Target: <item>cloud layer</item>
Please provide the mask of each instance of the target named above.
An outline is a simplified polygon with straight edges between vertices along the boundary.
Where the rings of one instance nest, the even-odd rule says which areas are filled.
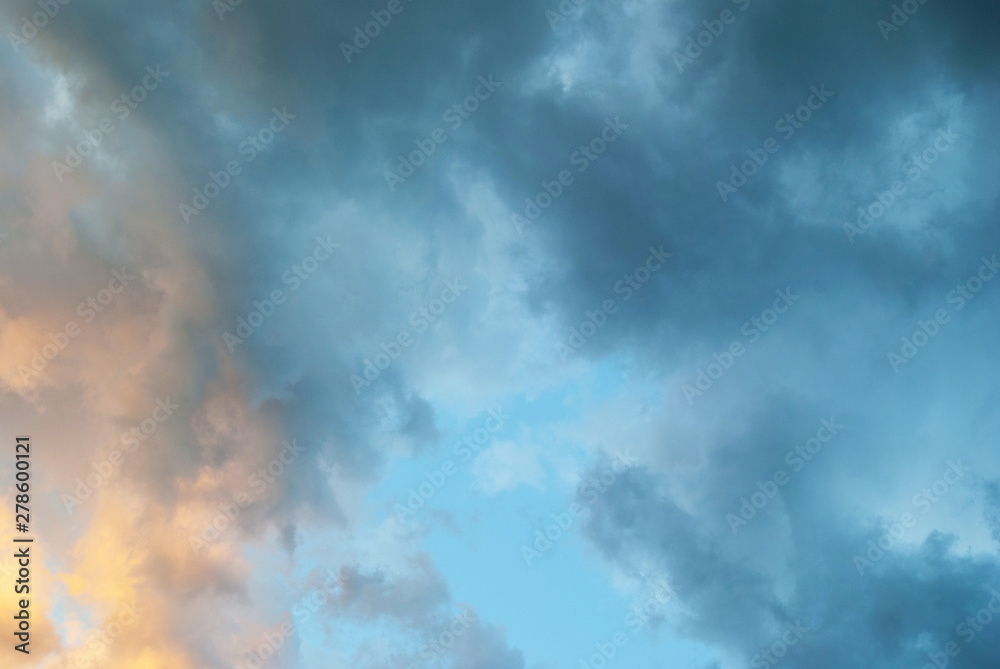
[[[473,667],[477,669],[558,669],[584,666],[794,667],[923,666],[944,654],[970,668],[998,666],[1000,472],[997,468],[997,204],[998,6],[984,2],[822,3],[785,0],[574,2],[240,2],[51,2],[7,5],[0,65],[0,412],[8,433],[33,436],[33,501],[39,546],[32,653],[15,667]],[[627,617],[664,581],[677,593],[633,633]],[[619,451],[636,461],[609,484],[600,478]],[[521,558],[541,538],[550,543],[535,563]]]

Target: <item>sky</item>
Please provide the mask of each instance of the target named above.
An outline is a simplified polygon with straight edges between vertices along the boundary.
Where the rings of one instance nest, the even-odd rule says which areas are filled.
[[[292,2],[259,0],[11,0],[0,16],[0,439],[2,665],[46,669],[662,669],[1000,667],[1000,462],[998,150],[1000,5],[982,1],[622,0]],[[30,437],[30,653],[15,649],[15,445],[16,436]]]

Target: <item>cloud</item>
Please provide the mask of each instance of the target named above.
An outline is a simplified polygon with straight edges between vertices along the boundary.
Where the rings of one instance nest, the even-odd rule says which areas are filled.
[[[582,613],[557,625],[576,632],[538,638],[501,592],[466,573],[506,553],[491,542],[516,533],[522,509],[504,507],[488,538],[479,535],[483,495],[457,501],[442,493],[419,532],[386,521],[383,502],[412,458],[435,456],[485,407],[502,404],[521,425],[480,455],[470,470],[482,493],[566,509],[566,486],[547,485],[548,467],[570,482],[599,465],[600,453],[629,445],[642,463],[596,501],[584,532],[606,581],[638,577],[651,564],[675,581],[684,601],[676,631],[700,644],[691,666],[742,667],[799,620],[810,629],[789,656],[805,666],[914,666],[938,651],[996,587],[997,491],[992,436],[996,430],[995,285],[956,309],[948,297],[997,251],[996,4],[927,2],[888,40],[878,30],[892,3],[634,1],[585,4],[553,27],[545,17],[558,3],[408,3],[348,63],[343,48],[383,5],[359,2],[243,3],[220,19],[211,3],[65,4],[23,47],[0,49],[0,349],[0,417],[45,446],[38,467],[39,534],[52,558],[37,573],[44,589],[61,583],[67,592],[39,600],[37,642],[54,668],[86,656],[113,666],[223,667],[243,658],[277,625],[293,621],[296,636],[278,658],[289,666],[311,666],[332,647],[341,666],[411,666],[422,646],[466,607],[482,617],[447,655],[452,665],[497,669],[552,666],[592,629]],[[872,572],[860,577],[851,561],[959,456],[975,468]],[[832,414],[846,430],[735,536],[724,519]],[[488,75],[503,82],[404,183],[390,191],[384,179]],[[167,396],[179,405],[71,515],[63,502]],[[953,321],[896,374],[885,357],[945,306]],[[339,589],[309,627],[292,614],[324,568],[339,575]],[[565,365],[556,346],[610,298],[620,308]],[[693,405],[682,390],[735,342],[747,348]],[[574,180],[520,233],[510,219],[566,169]],[[132,600],[144,612],[114,644],[86,649],[87,632],[111,623]],[[681,72],[674,57],[725,8],[737,15]],[[907,188],[862,236],[850,239],[843,229],[900,180]],[[626,299],[617,286],[661,245],[675,255]],[[755,324],[782,289],[802,296],[794,309],[766,328]],[[996,666],[995,644],[963,641],[961,661],[972,667]],[[583,567],[559,563],[569,592],[599,592]],[[25,0],[5,8],[3,23],[15,35],[39,5]],[[224,173],[230,178],[187,223],[181,212]],[[467,509],[456,546],[435,534],[457,508]],[[834,92],[806,121],[794,121],[816,86]],[[140,101],[127,97],[157,67],[171,73]],[[223,338],[260,310],[261,322],[234,348]],[[718,192],[749,159],[753,173],[724,201]],[[387,361],[360,391],[351,381],[381,354]],[[572,600],[552,584],[531,588],[540,602]],[[923,156],[942,131],[956,140],[932,162]],[[435,301],[456,280],[468,287],[437,314]],[[609,121],[628,125],[614,143],[594,144]],[[197,553],[190,544],[218,520],[225,527]],[[89,154],[68,174],[53,168],[73,151]],[[318,238],[340,245],[311,270]],[[276,109],[295,116],[279,133],[268,127]],[[303,450],[291,463],[280,459],[292,441]],[[756,164],[770,137],[781,147]]]
[[[524,484],[541,489],[546,474],[539,459],[539,452],[530,446],[520,446],[516,443],[504,441],[494,443],[477,457],[473,465],[473,474],[477,477],[479,489],[485,494],[496,494]]]

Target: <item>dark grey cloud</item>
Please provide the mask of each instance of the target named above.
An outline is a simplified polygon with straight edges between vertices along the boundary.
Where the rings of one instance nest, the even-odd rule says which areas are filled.
[[[786,624],[800,624],[809,630],[783,660],[791,666],[838,668],[873,662],[886,667],[918,666],[951,641],[957,643],[967,666],[984,668],[995,665],[997,628],[985,624],[971,639],[969,630],[958,626],[990,604],[1000,609],[996,588],[1000,574],[995,558],[960,555],[954,551],[955,538],[933,531],[921,545],[887,550],[874,572],[859,576],[851,557],[885,532],[886,527],[847,525],[837,518],[837,511],[786,503],[787,527],[766,533],[762,540],[785,545],[775,563],[761,569],[753,547],[732,551],[732,537],[713,531],[707,518],[684,511],[662,491],[665,480],[645,470],[631,471],[597,501],[586,531],[604,557],[626,570],[634,570],[643,558],[652,558],[676,580],[676,589],[687,614],[681,626],[693,636],[727,649],[747,663],[760,651],[781,639]]]
[[[996,482],[992,482],[986,486],[984,491],[986,495],[986,507],[985,518],[992,530],[992,535],[995,540],[1000,542],[1000,483]]]
[[[372,623],[389,620],[415,639],[415,652],[399,654],[363,665],[404,669],[439,665],[485,669],[524,669],[525,663],[522,653],[508,646],[502,627],[481,620],[474,607],[452,601],[445,582],[426,556],[418,559],[413,575],[405,578],[391,577],[387,574],[360,567],[343,567],[337,574],[338,590],[330,607],[340,615],[329,623],[335,627],[339,620],[365,621]]]

